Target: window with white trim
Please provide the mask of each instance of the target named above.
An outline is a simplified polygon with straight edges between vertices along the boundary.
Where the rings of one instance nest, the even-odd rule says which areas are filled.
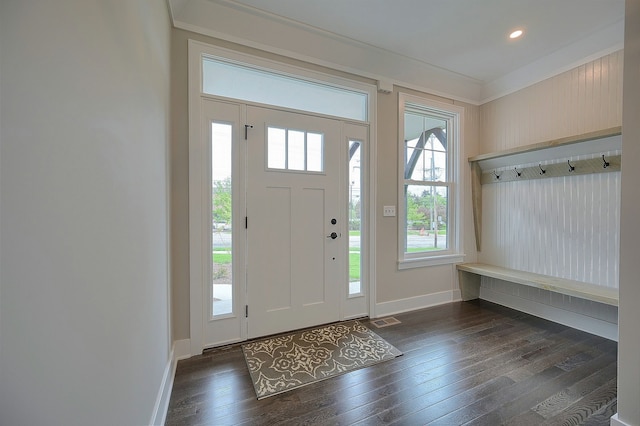
[[[400,142],[399,151],[400,164],[399,237],[399,268],[404,268],[462,261],[458,235],[459,228],[459,214],[457,210],[459,202],[459,143],[461,122],[463,109],[457,106],[420,98],[400,92],[399,101]]]

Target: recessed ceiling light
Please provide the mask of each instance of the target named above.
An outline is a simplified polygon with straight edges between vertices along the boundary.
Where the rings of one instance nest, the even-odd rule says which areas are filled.
[[[521,37],[523,34],[523,30],[517,29],[519,30],[514,30],[514,31],[510,33],[509,38],[514,39]]]

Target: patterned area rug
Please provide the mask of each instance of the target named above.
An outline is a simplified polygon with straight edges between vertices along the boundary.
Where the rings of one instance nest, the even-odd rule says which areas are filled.
[[[271,396],[354,370],[379,363],[403,355],[400,351],[357,321],[349,321],[248,343],[242,346],[243,351],[258,399],[262,399]]]

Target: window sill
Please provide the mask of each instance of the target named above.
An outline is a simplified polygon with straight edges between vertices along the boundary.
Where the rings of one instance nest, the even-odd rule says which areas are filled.
[[[454,254],[450,254],[418,258],[399,260],[398,263],[398,269],[400,270],[441,265],[461,263],[464,260],[465,254],[459,253]]]

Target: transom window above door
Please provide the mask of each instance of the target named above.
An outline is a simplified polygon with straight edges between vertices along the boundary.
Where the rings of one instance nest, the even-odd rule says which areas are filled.
[[[202,93],[287,108],[360,121],[368,121],[368,93],[358,91],[322,82],[304,79],[300,77],[283,74],[274,71],[256,68],[227,61],[221,58],[202,56]]]
[[[267,169],[313,172],[324,172],[324,134],[276,127],[269,126],[267,130]]]

